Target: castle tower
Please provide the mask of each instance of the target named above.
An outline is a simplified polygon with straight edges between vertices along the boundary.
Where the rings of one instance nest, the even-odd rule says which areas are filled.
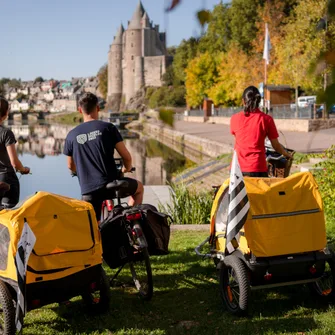
[[[124,28],[122,24],[119,29],[110,48],[108,55],[108,100],[113,110],[118,111],[122,98],[122,88],[123,80],[122,69],[123,47],[123,40]]]
[[[136,62],[139,70],[141,61],[137,58],[142,56],[142,18],[145,12],[141,1],[139,1],[138,5],[129,24],[128,28],[125,33],[126,34],[125,39],[126,43],[125,47],[124,60],[125,67],[124,68],[124,88],[125,102],[128,103],[130,98],[136,93],[135,86],[135,74]]]

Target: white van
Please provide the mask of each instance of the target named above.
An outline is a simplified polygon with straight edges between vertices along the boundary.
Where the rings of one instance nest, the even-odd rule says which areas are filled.
[[[302,97],[298,97],[298,107],[302,108],[310,106],[311,104],[315,104],[316,102],[316,96],[300,96]]]

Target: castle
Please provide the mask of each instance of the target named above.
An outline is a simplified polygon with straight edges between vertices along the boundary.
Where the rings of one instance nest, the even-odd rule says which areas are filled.
[[[162,78],[170,61],[166,48],[166,34],[159,31],[159,25],[154,25],[150,19],[140,0],[132,18],[128,23],[128,27],[125,31],[122,23],[119,29],[110,48],[108,55],[108,102],[113,111],[118,111],[122,101],[122,105],[127,104],[132,97],[142,88],[151,86],[156,87],[162,86]]]

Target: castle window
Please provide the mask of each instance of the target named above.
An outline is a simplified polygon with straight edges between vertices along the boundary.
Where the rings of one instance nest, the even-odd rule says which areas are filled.
[[[131,47],[133,47],[133,43],[131,43]]]
[[[135,69],[133,69],[133,72],[135,72]]]
[[[133,54],[131,57],[132,61],[134,58]]]

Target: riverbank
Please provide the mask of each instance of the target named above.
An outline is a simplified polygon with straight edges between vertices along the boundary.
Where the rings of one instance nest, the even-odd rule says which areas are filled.
[[[81,114],[78,112],[61,112],[57,113],[54,113],[47,116],[46,115],[46,120],[54,122],[59,124],[70,125],[76,125],[82,122],[83,122],[83,118]]]

